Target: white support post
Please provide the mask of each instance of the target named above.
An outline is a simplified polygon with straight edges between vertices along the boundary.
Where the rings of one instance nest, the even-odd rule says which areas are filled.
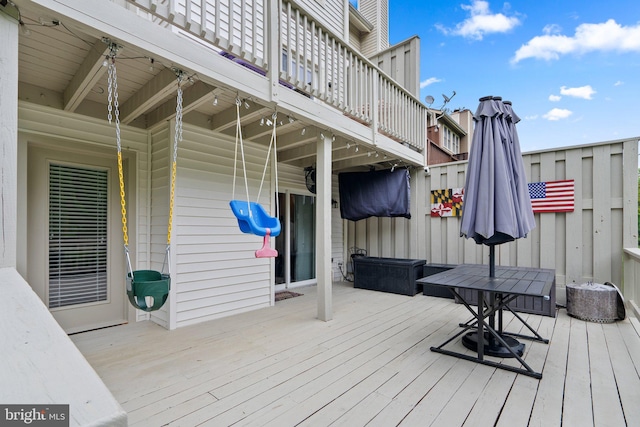
[[[3,46],[0,56],[0,174],[1,178],[0,199],[0,215],[2,225],[0,229],[0,268],[9,267],[15,268],[17,264],[17,122],[18,100],[18,44],[19,26],[17,20],[0,11],[0,36]]]
[[[331,180],[332,158],[332,138],[328,133],[323,136],[319,136],[317,144],[316,187],[316,263],[318,306],[318,319],[325,321],[332,320],[332,295],[331,254]]]
[[[282,57],[280,38],[281,29],[279,27],[281,21],[280,16],[280,0],[267,0],[266,4],[267,10],[267,29],[266,33],[267,39],[265,45],[267,50],[266,55],[266,61],[268,61],[268,66],[267,75],[271,84],[270,90],[271,92],[271,101],[277,102],[278,98],[280,69],[281,69],[280,61]],[[288,21],[287,25],[291,24]]]

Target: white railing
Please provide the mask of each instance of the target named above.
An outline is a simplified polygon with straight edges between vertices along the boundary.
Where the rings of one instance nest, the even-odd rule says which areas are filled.
[[[211,44],[222,52],[231,53],[236,61],[251,64],[253,69],[264,74],[269,72],[269,57],[279,58],[279,81],[284,85],[333,106],[354,119],[369,126],[397,141],[408,145],[419,151],[424,149],[426,141],[426,109],[420,101],[383,73],[373,64],[320,24],[294,3],[286,0],[127,0],[132,4],[147,12],[163,23],[167,23]],[[267,12],[271,6],[271,1],[277,1],[279,20],[273,23],[279,26],[278,31],[270,32]],[[279,34],[279,40],[269,40],[268,34]],[[271,55],[270,49],[277,50],[277,55]]]
[[[640,248],[625,248],[623,258],[624,274],[623,293],[627,307],[631,310],[637,319],[640,319],[640,309],[639,305],[640,291]]]
[[[127,0],[128,2],[149,13],[161,23],[167,23],[211,44],[223,51],[230,52],[259,67],[263,67],[265,62],[265,42],[266,38],[265,9],[265,0]]]
[[[427,111],[421,103],[404,89],[385,76],[379,75],[379,122],[378,127],[379,131],[386,134],[395,139],[408,142],[420,151],[424,150],[427,139]]]

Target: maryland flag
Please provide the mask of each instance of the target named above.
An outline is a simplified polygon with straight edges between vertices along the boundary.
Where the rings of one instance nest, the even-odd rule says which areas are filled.
[[[464,188],[455,188],[453,189],[433,190],[430,195],[431,209],[431,217],[447,217],[462,216],[462,208],[464,192]]]

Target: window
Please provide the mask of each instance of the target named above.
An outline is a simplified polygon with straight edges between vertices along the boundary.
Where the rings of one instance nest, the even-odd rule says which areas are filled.
[[[108,188],[108,171],[53,164],[49,165],[49,290],[48,294],[49,308],[54,308],[107,300],[107,292]]]
[[[454,154],[459,154],[460,146],[460,137],[449,128],[443,125],[443,147]]]

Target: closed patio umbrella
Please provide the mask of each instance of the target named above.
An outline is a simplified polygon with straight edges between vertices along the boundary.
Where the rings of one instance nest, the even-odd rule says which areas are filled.
[[[477,244],[484,244],[492,248],[496,245],[524,237],[535,227],[535,223],[515,125],[519,120],[508,101],[504,103],[499,97],[485,97],[480,99],[480,104],[474,116],[475,125],[470,153],[465,185],[463,210],[461,224],[461,235],[467,238],[473,238]]]
[[[534,228],[535,224],[519,142],[515,126],[519,119],[512,109],[511,103],[498,97],[485,97],[480,99],[480,104],[474,116],[475,125],[466,178],[461,226],[461,236],[474,239],[477,244],[483,244],[490,247],[489,265],[489,277],[495,277],[495,245],[501,244],[525,237]],[[463,341],[469,348],[469,341],[478,339],[468,335]],[[490,338],[488,355],[496,345],[495,341]],[[508,354],[497,348],[494,355]],[[518,345],[517,341],[513,340],[509,344]],[[493,327],[493,317],[490,321]]]

